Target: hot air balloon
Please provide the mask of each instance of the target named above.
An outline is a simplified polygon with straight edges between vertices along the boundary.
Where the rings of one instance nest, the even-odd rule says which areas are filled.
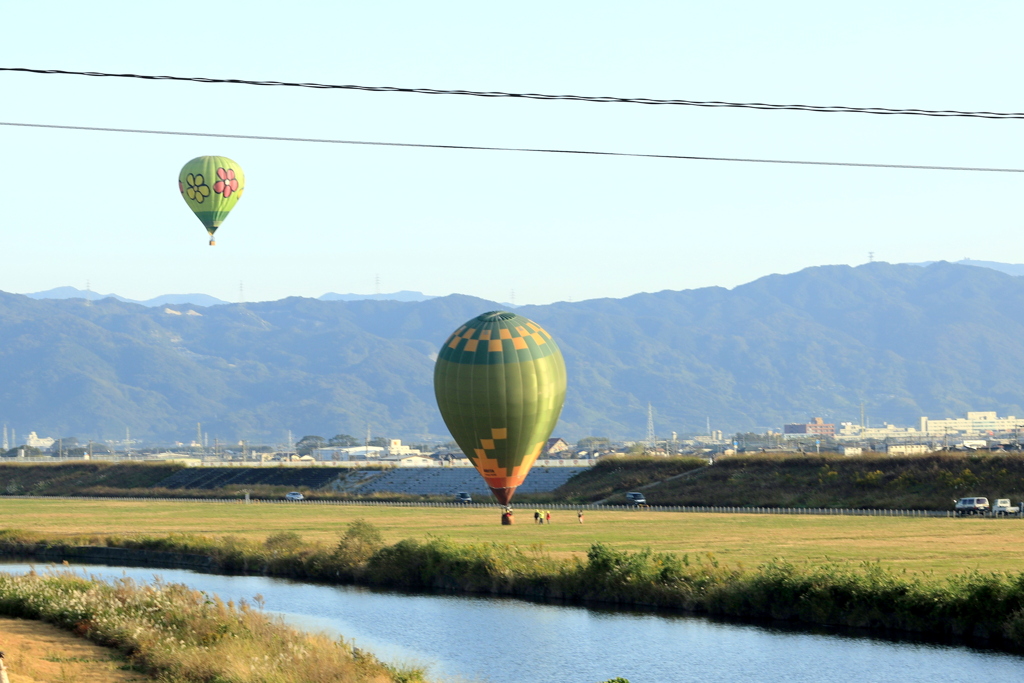
[[[244,174],[240,166],[229,158],[218,156],[202,156],[193,159],[184,165],[179,174],[179,190],[188,205],[207,229],[210,236],[210,246],[215,245],[214,234],[244,192]]]
[[[551,335],[534,322],[511,312],[492,311],[470,320],[452,334],[442,347],[435,365],[434,388],[441,415],[455,440],[483,477],[500,504],[508,506],[517,487],[521,485],[557,423],[566,395],[566,369],[561,353]]]

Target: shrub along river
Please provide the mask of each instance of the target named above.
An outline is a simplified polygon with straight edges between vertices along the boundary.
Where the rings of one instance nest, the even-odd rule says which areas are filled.
[[[262,596],[265,610],[279,613],[296,626],[342,635],[387,661],[422,664],[433,681],[489,681],[493,683],[596,683],[619,675],[634,683],[669,683],[679,681],[755,681],[766,683],[899,681],[903,683],[1020,680],[1024,674],[1024,657],[957,646],[820,631],[794,630],[720,622],[692,616],[545,604],[505,598],[458,597],[377,591],[359,587],[314,585],[264,577],[209,575],[184,570],[76,565],[75,571],[105,579],[127,576],[144,583],[158,576],[231,601]],[[0,572],[22,573],[45,564],[0,563]]]

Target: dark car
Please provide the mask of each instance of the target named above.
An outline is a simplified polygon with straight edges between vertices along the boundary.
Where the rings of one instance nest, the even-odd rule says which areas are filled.
[[[638,492],[630,492],[625,494],[627,501],[631,504],[635,506],[646,506],[647,502],[644,495]]]
[[[471,495],[467,492],[459,492],[455,494],[455,502],[465,504],[472,503],[472,499]]]

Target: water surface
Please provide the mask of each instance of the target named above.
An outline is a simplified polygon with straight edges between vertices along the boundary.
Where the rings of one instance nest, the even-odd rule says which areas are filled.
[[[533,603],[520,600],[386,592],[357,587],[313,585],[263,577],[210,575],[181,570],[77,565],[73,570],[107,579],[128,576],[139,581],[150,581],[156,576],[235,601],[263,595],[266,610],[277,612],[299,627],[339,634],[388,661],[426,665],[434,681],[489,681],[495,683],[596,683],[619,675],[634,683],[717,682],[798,683],[859,683],[896,681],[900,683],[961,683],[966,680],[1005,683],[1024,679],[1024,658],[1008,654],[931,643],[905,642],[717,622],[699,617],[611,610]],[[0,571],[21,573],[33,566],[25,563],[2,563]]]

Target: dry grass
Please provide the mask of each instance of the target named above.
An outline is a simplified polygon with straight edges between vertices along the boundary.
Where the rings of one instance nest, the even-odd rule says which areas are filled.
[[[131,671],[124,658],[115,651],[88,642],[54,626],[38,621],[0,617],[0,642],[5,653],[9,676],[11,683],[41,683],[45,681],[59,683],[123,683],[152,680],[144,674]]]
[[[132,665],[167,683],[396,683],[423,680],[419,671],[394,671],[348,644],[323,635],[302,633],[285,625],[282,620],[243,603],[235,605],[176,584],[138,585],[126,578],[110,583],[84,579],[71,573],[18,575],[0,574],[0,613],[46,621],[123,653]],[[30,669],[30,664],[12,657],[12,667]],[[61,653],[58,664],[71,662]],[[112,677],[86,680],[128,680]],[[73,681],[68,670],[63,680]]]
[[[231,535],[262,541],[269,534],[288,531],[300,533],[304,539],[333,545],[348,522],[362,517],[379,527],[387,543],[443,535],[460,542],[510,542],[526,548],[538,544],[555,557],[582,556],[593,543],[604,543],[619,549],[636,550],[648,547],[660,552],[697,553],[713,552],[723,563],[752,567],[778,556],[793,562],[819,563],[826,560],[877,561],[896,568],[945,575],[976,568],[985,571],[1015,571],[1024,568],[1024,521],[1017,519],[954,519],[696,514],[624,511],[586,511],[584,525],[577,524],[573,511],[553,511],[553,525],[533,525],[532,510],[520,509],[516,526],[500,527],[498,509],[422,508],[360,506],[244,505],[239,503],[129,502],[74,500],[35,500],[0,498],[0,518],[10,527],[54,538],[85,534],[100,536],[141,534],[162,535],[184,532],[216,536]]]

